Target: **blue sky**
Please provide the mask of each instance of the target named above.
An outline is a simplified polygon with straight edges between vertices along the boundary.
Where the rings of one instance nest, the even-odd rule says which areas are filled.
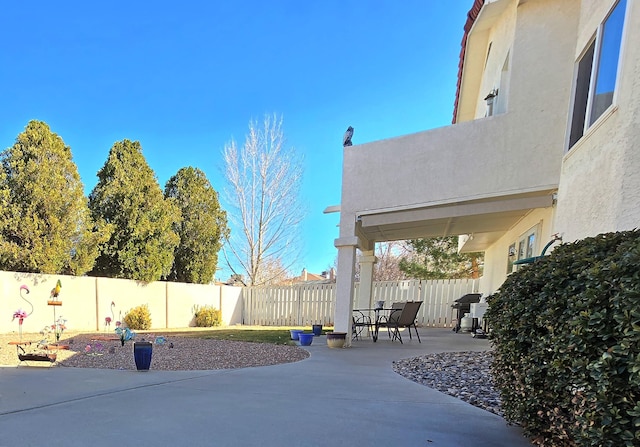
[[[126,138],[140,141],[147,161],[156,174],[160,187],[184,165],[203,169],[216,191],[224,189],[222,149],[232,138],[242,144],[250,119],[261,120],[265,113],[282,114],[287,142],[305,158],[302,197],[308,211],[300,229],[302,237],[302,257],[295,270],[305,267],[316,274],[333,264],[337,252],[332,243],[338,235],[338,214],[324,215],[323,208],[340,203],[343,133],[349,125],[355,127],[354,145],[438,127],[451,122],[463,25],[473,0],[409,0],[237,1],[115,2],[63,1],[10,2],[3,5],[0,24],[0,149],[10,147],[31,118],[45,121],[70,146],[87,194],[91,191],[113,143]],[[219,273],[222,280],[228,278],[228,269]]]

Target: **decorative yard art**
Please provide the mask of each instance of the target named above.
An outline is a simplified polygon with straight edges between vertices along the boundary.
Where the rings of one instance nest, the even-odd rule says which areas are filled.
[[[21,308],[14,312],[12,321],[18,318],[19,328],[19,340],[22,341],[22,328],[23,322],[27,317],[33,313],[33,305],[23,294],[24,291],[27,294],[31,293],[26,285],[20,285],[20,294],[21,298],[29,304],[32,310],[28,313]]]

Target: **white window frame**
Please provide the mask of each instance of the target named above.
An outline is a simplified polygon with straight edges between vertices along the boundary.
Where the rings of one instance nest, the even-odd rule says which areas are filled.
[[[606,111],[612,108],[617,102],[618,87],[622,63],[622,56],[624,49],[624,45],[627,23],[628,22],[629,0],[617,0],[599,25],[593,37],[588,41],[580,55],[576,61],[575,65],[572,90],[571,95],[571,104],[566,137],[566,146],[567,150],[571,150],[588,132],[598,122],[607,115]],[[597,84],[597,77],[602,48],[603,32],[605,24],[621,1],[626,1],[623,22],[621,40],[619,46],[618,60],[615,78],[613,96],[611,104],[596,119],[592,121],[591,117],[593,108],[595,101],[595,91]],[[594,45],[594,50],[593,59],[588,81],[589,83],[587,97],[586,109],[584,113],[584,117],[578,116],[578,118],[583,119],[582,133],[572,143],[572,135],[573,123],[576,118],[575,113],[577,88],[579,71],[580,64],[592,45]]]
[[[518,270],[519,265],[513,265],[514,261],[534,257],[539,256],[540,242],[539,240],[542,226],[542,222],[540,222],[520,235],[518,239],[512,244],[509,246],[507,274]],[[533,244],[529,244],[530,238],[533,237]],[[524,251],[521,250],[523,247]]]

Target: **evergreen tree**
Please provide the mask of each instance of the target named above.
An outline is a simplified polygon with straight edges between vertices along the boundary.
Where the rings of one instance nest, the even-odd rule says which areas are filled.
[[[421,239],[415,239],[407,241],[412,255],[402,258],[399,265],[401,269],[408,277],[422,279],[441,279],[474,278],[479,277],[479,268],[484,256],[480,253],[458,253],[458,236],[452,236]]]
[[[176,175],[170,178],[165,187],[165,198],[173,199],[180,210],[182,219],[173,226],[180,239],[180,243],[176,249],[174,263],[169,279],[182,282],[206,284],[213,280],[216,270],[218,259],[218,252],[221,247],[223,238],[228,234],[226,212],[221,210],[217,193],[201,170],[188,167],[179,170]]]
[[[0,268],[13,271],[55,274],[63,273],[81,275],[91,269],[98,252],[98,244],[104,241],[104,236],[108,231],[108,227],[96,228],[90,216],[81,181],[70,149],[57,134],[53,133],[45,122],[29,121],[24,132],[18,135],[14,145],[1,153],[0,161]]]
[[[133,279],[148,282],[158,280],[170,273],[174,258],[174,251],[180,239],[173,230],[173,226],[180,220],[180,212],[172,200],[165,200],[154,173],[145,160],[140,143],[125,140],[114,144],[110,151],[107,161],[97,174],[99,181],[89,196],[89,206],[95,219],[101,219],[114,227],[107,243],[103,245],[92,275]]]

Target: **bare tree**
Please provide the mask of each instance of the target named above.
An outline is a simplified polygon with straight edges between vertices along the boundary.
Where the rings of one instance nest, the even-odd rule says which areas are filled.
[[[404,272],[400,270],[399,264],[400,260],[411,255],[411,250],[406,241],[401,241],[376,242],[374,253],[377,260],[374,266],[373,281],[390,281],[410,279]],[[360,264],[356,263],[354,278],[356,282],[360,280]],[[337,256],[331,266],[337,270]],[[361,253],[358,249],[358,257]]]
[[[286,147],[281,117],[265,115],[262,125],[252,120],[243,146],[239,149],[233,139],[224,146],[225,175],[228,185],[225,191],[225,196],[230,207],[235,209],[229,213],[233,226],[223,252],[233,273],[238,274],[234,266],[238,266],[245,272],[248,285],[262,285],[284,278],[289,268],[297,261],[299,244],[297,228],[303,217],[299,196],[302,173],[302,158],[293,148]],[[227,248],[231,251],[233,261],[229,258]]]
[[[408,278],[406,274],[400,270],[399,263],[402,258],[410,254],[410,250],[405,241],[391,241],[385,242],[377,243],[375,253],[377,260],[374,272],[374,281],[386,281],[403,280]]]

